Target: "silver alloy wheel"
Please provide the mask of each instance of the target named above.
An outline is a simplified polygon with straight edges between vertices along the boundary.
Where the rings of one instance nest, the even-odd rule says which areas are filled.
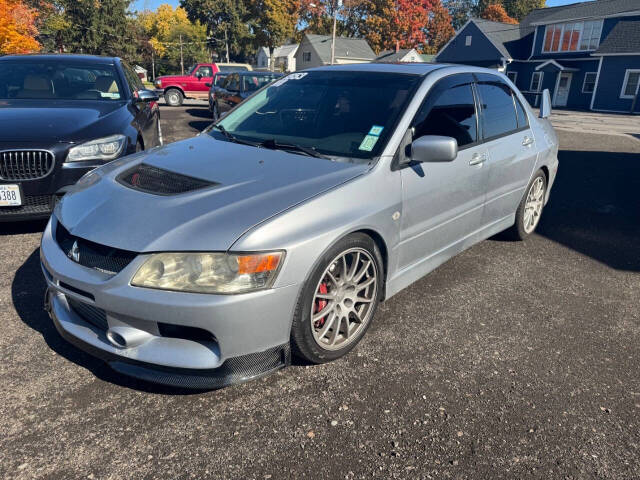
[[[538,224],[544,203],[544,198],[545,188],[544,179],[539,175],[532,184],[527,195],[524,210],[523,225],[524,231],[528,234],[532,233]]]
[[[359,337],[358,333],[367,325],[375,308],[374,301],[376,297],[378,272],[376,265],[370,253],[362,248],[352,248],[341,253],[330,263],[323,273],[316,287],[311,307],[310,318],[311,326],[314,338],[318,345],[327,350],[337,350],[344,347]]]

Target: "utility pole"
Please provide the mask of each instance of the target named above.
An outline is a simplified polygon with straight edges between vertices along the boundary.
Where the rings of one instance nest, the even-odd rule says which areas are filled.
[[[342,0],[335,0],[333,12],[333,29],[332,33],[331,56],[331,65],[333,65],[335,61],[335,48],[336,34],[337,16],[337,12],[338,8],[342,5]]]
[[[229,57],[229,46],[228,41],[227,30],[225,27],[225,39],[226,57],[226,62],[228,63],[230,62]]]
[[[152,78],[154,82],[155,80],[155,62],[154,55],[154,51],[153,48],[151,52],[152,62]]]
[[[179,37],[180,43],[180,60],[181,70],[181,74],[184,75],[184,70],[183,55],[183,51],[182,36],[181,33]]]

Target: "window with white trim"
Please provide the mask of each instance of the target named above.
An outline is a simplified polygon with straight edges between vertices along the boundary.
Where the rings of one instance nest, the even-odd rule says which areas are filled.
[[[598,48],[602,31],[603,20],[598,20],[575,22],[547,25],[545,28],[545,34],[542,52],[546,53],[557,52],[584,51],[594,50]]]
[[[640,85],[640,70],[626,69],[625,75],[620,97],[626,99],[633,99],[638,93]]]
[[[517,74],[517,72],[513,72],[507,72],[507,77],[515,84],[516,84]]]
[[[471,35],[467,35],[465,38],[465,46],[471,46],[472,42],[472,37]]]
[[[587,72],[585,74],[582,89],[582,93],[593,93],[595,86],[597,74],[597,72]]]
[[[540,91],[542,84],[543,72],[533,72],[531,80],[530,89],[531,91],[536,92]]]

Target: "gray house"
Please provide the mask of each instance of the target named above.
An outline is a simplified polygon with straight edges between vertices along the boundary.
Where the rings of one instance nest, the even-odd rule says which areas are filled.
[[[305,34],[295,55],[296,65],[296,70],[303,70],[309,68],[331,64],[331,36],[325,35]],[[372,49],[364,39],[359,38],[337,37],[335,44],[335,64],[364,63],[370,62],[375,60],[376,56]]]

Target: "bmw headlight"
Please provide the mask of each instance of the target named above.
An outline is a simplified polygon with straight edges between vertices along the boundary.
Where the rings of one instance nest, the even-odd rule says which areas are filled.
[[[94,140],[72,147],[69,151],[65,162],[73,162],[93,160],[101,160],[105,161],[112,160],[118,157],[122,152],[126,143],[126,136],[118,134]]]
[[[271,287],[284,257],[284,252],[276,252],[245,254],[185,252],[181,253],[155,253],[138,269],[131,282],[133,286],[195,293],[228,294],[246,293]]]

